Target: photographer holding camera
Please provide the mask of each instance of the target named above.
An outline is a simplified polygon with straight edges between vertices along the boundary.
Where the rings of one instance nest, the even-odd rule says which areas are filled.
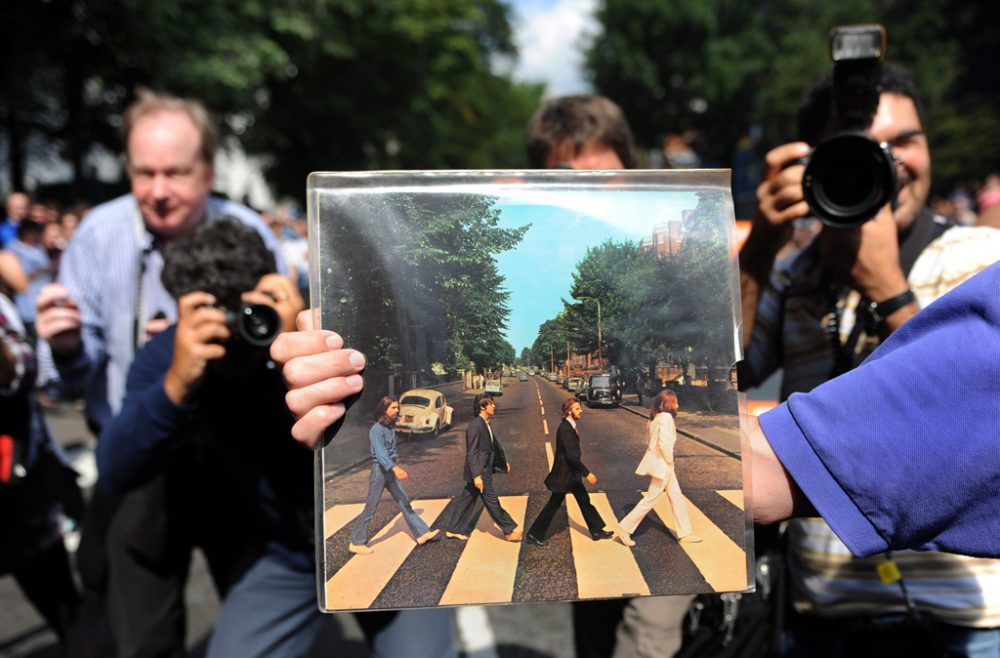
[[[745,361],[740,364],[741,389],[759,384],[779,368],[783,368],[781,400],[796,392],[805,392],[857,366],[880,342],[920,310],[907,278],[919,255],[948,228],[927,209],[931,164],[918,91],[909,76],[880,62],[885,44],[881,26],[836,28],[830,37],[834,68],[807,91],[799,110],[799,130],[804,141],[782,145],[767,153],[765,175],[757,190],[758,212],[740,258],[743,305]],[[939,553],[903,553],[856,560],[821,519],[791,521],[788,527],[788,575],[794,610],[785,623],[783,656],[858,655],[996,655],[1000,649],[1000,613],[988,606],[986,592],[1000,584],[1000,562]],[[776,264],[775,255],[790,237],[795,221],[818,216],[825,226],[809,245]]]
[[[199,495],[201,481],[215,481],[202,505],[221,518],[209,522],[224,529],[240,552],[232,554],[229,588],[208,655],[252,655],[265,655],[281,647],[280,655],[300,655],[312,641],[307,629],[315,623],[314,584],[311,537],[311,457],[292,443],[276,439],[289,431],[290,420],[283,410],[284,387],[280,375],[267,367],[267,347],[249,345],[229,316],[245,302],[275,311],[272,336],[294,326],[294,315],[305,306],[292,281],[274,273],[274,259],[255,230],[228,217],[209,223],[200,223],[168,248],[161,277],[165,288],[178,302],[178,322],[157,335],[138,352],[129,371],[121,412],[104,427],[96,448],[101,486],[114,495],[138,488],[161,473],[167,474],[166,489],[172,496]],[[297,574],[307,595],[304,602],[292,599]],[[199,520],[176,518],[180,526],[197,526]],[[266,606],[250,597],[263,592],[269,593]],[[171,467],[180,461],[189,464],[181,473]]]
[[[164,288],[178,300],[178,322],[157,335],[139,351],[129,371],[121,412],[102,430],[97,453],[101,486],[116,494],[130,490],[165,472],[167,489],[197,496],[199,480],[212,480],[211,499],[201,503],[218,516],[209,522],[230,534],[229,541],[241,549],[232,556],[229,587],[208,648],[207,656],[305,656],[317,637],[322,617],[316,606],[314,527],[313,455],[291,440],[292,418],[285,404],[286,388],[280,371],[271,364],[267,348],[280,332],[292,330],[304,303],[292,280],[274,273],[274,259],[257,232],[237,221],[225,218],[196,226],[167,249],[162,276]],[[360,620],[377,656],[452,655],[451,611],[443,610],[370,613]],[[177,460],[188,460],[197,464],[171,478]],[[181,525],[198,523],[196,519],[177,519]],[[201,467],[200,478],[191,478],[192,469]]]

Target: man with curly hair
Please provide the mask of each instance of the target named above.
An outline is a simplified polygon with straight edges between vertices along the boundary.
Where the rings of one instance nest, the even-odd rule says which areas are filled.
[[[285,405],[285,386],[279,370],[270,365],[266,341],[239,331],[236,320],[249,310],[275,329],[270,338],[295,328],[295,318],[305,305],[292,280],[274,273],[273,258],[258,233],[234,220],[224,219],[196,226],[168,249],[162,277],[165,288],[178,300],[178,322],[153,338],[138,354],[130,370],[121,411],[102,432],[97,453],[102,485],[113,493],[124,493],[165,472],[169,485],[187,489],[191,484],[171,473],[171,465],[198,459],[218,486],[211,488],[216,500],[201,501],[214,512],[208,522],[225,528],[234,547],[228,567],[229,585],[207,656],[297,656],[306,654],[317,637],[322,617],[316,606],[312,471],[313,455],[290,440],[292,420]],[[371,613],[360,619],[378,656],[453,655],[450,610]],[[419,655],[406,648],[401,639],[420,646]]]

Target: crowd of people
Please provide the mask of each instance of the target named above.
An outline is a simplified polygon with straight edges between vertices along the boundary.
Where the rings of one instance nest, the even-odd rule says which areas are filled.
[[[72,655],[185,656],[184,588],[192,549],[203,550],[224,605],[207,655],[290,656],[307,652],[317,632],[310,458],[294,441],[314,446],[323,431],[344,413],[344,399],[362,389],[364,360],[331,332],[315,330],[304,310],[309,268],[305,221],[285,206],[265,213],[211,195],[218,138],[200,102],[143,92],[122,118],[129,193],[93,208],[61,209],[10,193],[0,231],[0,434],[18,446],[22,478],[47,488],[18,526],[23,545],[4,542],[2,569],[12,572]],[[740,255],[744,356],[740,386],[752,386],[781,368],[783,405],[750,426],[754,500],[758,562],[787,565],[787,578],[773,581],[758,568],[758,592],[747,596],[743,628],[775,627],[746,655],[997,655],[1000,651],[1000,613],[989,594],[1000,582],[999,549],[995,492],[998,310],[1000,178],[991,175],[975,193],[947,195],[955,210],[930,200],[930,159],[919,93],[909,76],[885,66],[869,133],[893,147],[900,184],[895,200],[857,229],[801,228],[812,212],[803,195],[801,159],[836,127],[829,116],[830,77],[819,80],[803,98],[799,140],[768,152],[751,233]],[[547,100],[528,125],[526,147],[534,168],[626,169],[638,163],[629,126],[614,101],[593,95]],[[712,655],[732,638],[685,648],[683,624],[692,596],[575,603],[573,613],[577,656],[605,656]],[[41,384],[60,396],[84,398],[87,424],[97,437],[100,477],[85,514],[42,417],[34,389]],[[358,614],[375,656],[455,656],[452,609]],[[367,554],[367,523],[384,488],[394,492],[420,544],[439,534],[409,514],[391,423],[399,403],[387,398],[372,429],[372,475],[367,511],[359,518],[350,551]],[[624,543],[659,494],[680,500],[676,479],[666,482],[678,400],[664,395],[651,419],[650,459],[638,468],[652,482],[618,539]],[[240,345],[226,312],[244,301],[273,307],[283,329],[269,352]],[[551,485],[551,503],[527,532],[527,541],[544,547],[550,519],[570,492],[583,504],[596,479],[581,463],[566,482]],[[466,472],[468,508],[487,508],[512,542],[522,538],[498,504],[492,484]],[[84,591],[77,591],[54,521],[61,512],[83,519],[83,539],[76,559]],[[580,403],[568,400],[560,440],[566,463],[580,460],[573,448]],[[10,474],[0,473],[0,512],[7,518],[26,505]],[[479,444],[491,446],[492,399],[482,398]],[[927,484],[935,500],[907,506],[908,488]],[[471,528],[463,511],[444,534],[461,539]],[[597,515],[587,521],[595,540],[612,536]],[[696,542],[676,504],[681,540]],[[817,511],[823,516],[776,525],[778,519]],[[962,470],[980,489],[948,480]],[[790,592],[789,608],[773,592]]]
[[[0,291],[14,300],[30,341],[33,345],[36,337],[34,330],[35,308],[34,302],[41,287],[56,280],[61,255],[72,238],[81,220],[88,210],[84,203],[62,208],[56,204],[32,200],[25,192],[13,192],[6,197],[4,220],[0,225]]]
[[[932,209],[952,224],[962,226],[975,226],[983,216],[990,217],[999,211],[990,209],[1000,204],[1000,173],[991,173],[981,182],[976,180],[962,181],[954,185],[952,190],[945,194],[932,196],[930,203]]]
[[[30,341],[34,344],[36,339],[34,328],[35,304],[38,292],[45,285],[58,279],[60,259],[80,225],[92,208],[85,202],[81,201],[66,205],[52,201],[36,200],[27,192],[15,191],[7,195],[0,230],[0,292],[15,302]],[[288,204],[279,204],[272,209],[260,210],[260,216],[278,240],[290,274],[302,290],[308,290],[308,244],[305,216]]]
[[[42,284],[34,299],[37,360],[20,321],[4,326],[16,349],[3,349],[4,363],[10,362],[12,407],[5,407],[3,432],[30,449],[20,467],[30,480],[47,485],[35,445],[56,453],[31,391],[36,364],[62,397],[83,397],[86,424],[97,437],[99,478],[89,500],[75,561],[83,592],[68,578],[59,589],[18,577],[28,596],[53,625],[70,656],[185,656],[185,589],[192,550],[202,549],[223,606],[207,651],[210,656],[303,655],[317,636],[320,616],[315,603],[315,555],[312,545],[311,457],[292,443],[280,375],[267,365],[266,350],[247,348],[251,341],[229,340],[236,330],[227,318],[243,301],[273,307],[286,331],[304,302],[286,264],[280,240],[285,233],[246,206],[211,195],[218,141],[210,115],[199,102],[145,91],[123,115],[123,135],[131,192],[91,209],[65,248],[55,282]],[[454,655],[453,612],[444,610],[369,613],[358,618],[375,656],[423,655],[411,647],[442,656]],[[2,488],[4,514],[30,516],[37,547],[2,567],[18,576],[51,541],[55,530]],[[249,425],[237,433],[227,420],[233,404],[246,405],[232,388],[259,379],[260,404],[250,404]],[[62,501],[54,499],[41,518],[53,517]],[[224,447],[236,437],[243,446],[231,455]],[[40,601],[37,590],[60,600]],[[247,449],[254,435],[260,451]]]

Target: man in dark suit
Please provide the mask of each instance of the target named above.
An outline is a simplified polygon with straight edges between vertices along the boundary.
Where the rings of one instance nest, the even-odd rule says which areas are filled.
[[[509,472],[510,466],[499,442],[493,434],[489,421],[495,413],[495,403],[492,397],[486,396],[479,400],[479,414],[470,422],[466,432],[466,443],[467,451],[464,469],[465,485],[453,514],[446,536],[453,539],[467,540],[476,524],[484,506],[503,533],[505,540],[515,542],[521,541],[522,535],[513,519],[502,507],[493,487],[492,477],[495,465]]]
[[[572,494],[580,507],[589,531],[594,540],[606,539],[613,536],[612,532],[604,529],[605,523],[596,509],[590,502],[589,495],[582,481],[584,479],[592,485],[597,483],[596,476],[583,464],[579,436],[576,427],[576,423],[582,415],[582,407],[576,398],[567,398],[562,405],[563,420],[558,429],[556,437],[556,448],[551,471],[544,481],[546,486],[552,493],[549,499],[528,531],[527,542],[541,546],[547,545],[546,535],[550,524],[556,512],[562,505],[567,493]]]

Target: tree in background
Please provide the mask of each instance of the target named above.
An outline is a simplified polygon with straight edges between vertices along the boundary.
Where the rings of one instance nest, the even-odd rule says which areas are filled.
[[[267,174],[280,191],[298,190],[307,172],[335,167],[346,169],[489,168],[523,165],[523,127],[539,102],[541,87],[515,85],[507,78],[490,72],[495,57],[514,57],[507,6],[497,0],[452,0],[430,3],[413,0],[389,0],[380,3],[340,2],[328,14],[313,21],[315,34],[292,34],[279,40],[299,68],[295,76],[270,75],[267,82],[268,98],[248,139],[252,149],[275,158]]]
[[[480,369],[494,369],[514,361],[515,351],[504,336],[510,311],[503,277],[496,264],[496,255],[516,247],[529,227],[509,229],[499,227],[500,213],[491,197],[448,194],[386,197],[359,193],[346,199],[327,194],[320,209],[325,223],[318,256],[326,267],[319,283],[323,320],[338,327],[347,344],[366,353],[370,371],[426,375],[434,362],[453,372],[473,362]]]
[[[568,341],[576,353],[596,351],[596,305],[583,297],[601,300],[603,357],[625,374],[641,370],[647,380],[655,379],[657,365],[680,366],[685,373],[691,364],[709,373],[710,393],[715,389],[729,391],[728,376],[736,361],[736,328],[734,313],[738,305],[738,285],[735,266],[729,249],[728,218],[731,214],[726,195],[720,190],[697,192],[697,206],[683,218],[680,249],[664,254],[631,241],[608,241],[589,249],[573,271],[572,302],[565,300],[558,315],[542,324],[532,348],[533,358],[547,364],[551,345],[557,363],[562,363],[563,347]],[[705,402],[732,404],[727,394]]]
[[[737,329],[734,319],[734,310],[739,307],[739,285],[735,278],[737,269],[734,257],[727,248],[729,226],[724,220],[729,214],[726,197],[720,192],[697,192],[698,202],[694,210],[683,221],[683,246],[670,262],[670,287],[675,290],[667,304],[667,319],[669,323],[672,348],[686,360],[711,369],[717,374],[730,371],[736,364]]]
[[[635,328],[634,317],[630,315],[638,301],[637,296],[643,296],[648,290],[650,272],[647,265],[655,260],[643,254],[641,247],[637,242],[609,240],[597,246],[589,248],[573,274],[573,285],[569,291],[574,303],[564,301],[567,323],[572,329],[573,342],[578,351],[595,353],[597,349],[597,304],[592,300],[599,300],[601,307],[602,343],[600,347],[601,356],[609,362],[622,366],[630,365],[632,334]]]
[[[514,362],[515,351],[504,336],[510,312],[509,295],[496,261],[496,255],[511,250],[520,242],[530,225],[514,229],[499,228],[500,210],[495,206],[496,198],[474,195],[433,195],[417,203],[412,200],[402,204],[404,239],[388,248],[393,257],[402,265],[399,281],[408,287],[397,293],[397,298],[422,300],[409,304],[415,321],[421,313],[423,318],[412,324],[425,330],[441,323],[447,351],[440,359],[451,370],[464,367],[470,360],[482,368],[493,368]]]
[[[546,321],[540,326],[538,334],[532,345],[531,351],[535,363],[541,364],[543,368],[550,371],[565,361],[565,346],[570,338],[570,334],[566,326],[565,317],[565,309],[555,317]]]
[[[874,22],[886,25],[888,36],[886,61],[912,71],[926,100],[928,136],[934,156],[936,187],[950,186],[957,179],[1000,170],[1000,125],[990,114],[1000,100],[1000,74],[994,62],[1000,61],[1000,11],[995,3],[955,0],[915,3],[902,0],[848,0],[836,4],[808,0],[784,0],[750,3],[737,0],[604,0],[595,13],[601,28],[586,50],[586,67],[596,90],[621,104],[641,147],[659,149],[666,134],[687,132],[698,136],[695,146],[704,164],[728,167],[747,136],[755,135],[760,158],[770,148],[796,138],[795,112],[801,92],[829,67],[828,30],[839,24]]]
[[[522,130],[541,95],[541,87],[517,85],[491,69],[495,60],[514,57],[508,7],[499,0],[451,0],[429,3],[418,0],[385,0],[376,4],[352,0],[212,0],[206,3],[189,0],[102,0],[23,0],[0,3],[0,135],[14,188],[24,188],[24,165],[30,149],[57,150],[74,166],[74,183],[81,182],[85,155],[96,145],[118,153],[120,114],[141,85],[199,99],[224,120],[223,131],[269,162],[268,173],[277,194],[301,197],[307,172],[380,167],[418,168],[519,166],[523,163]]]

